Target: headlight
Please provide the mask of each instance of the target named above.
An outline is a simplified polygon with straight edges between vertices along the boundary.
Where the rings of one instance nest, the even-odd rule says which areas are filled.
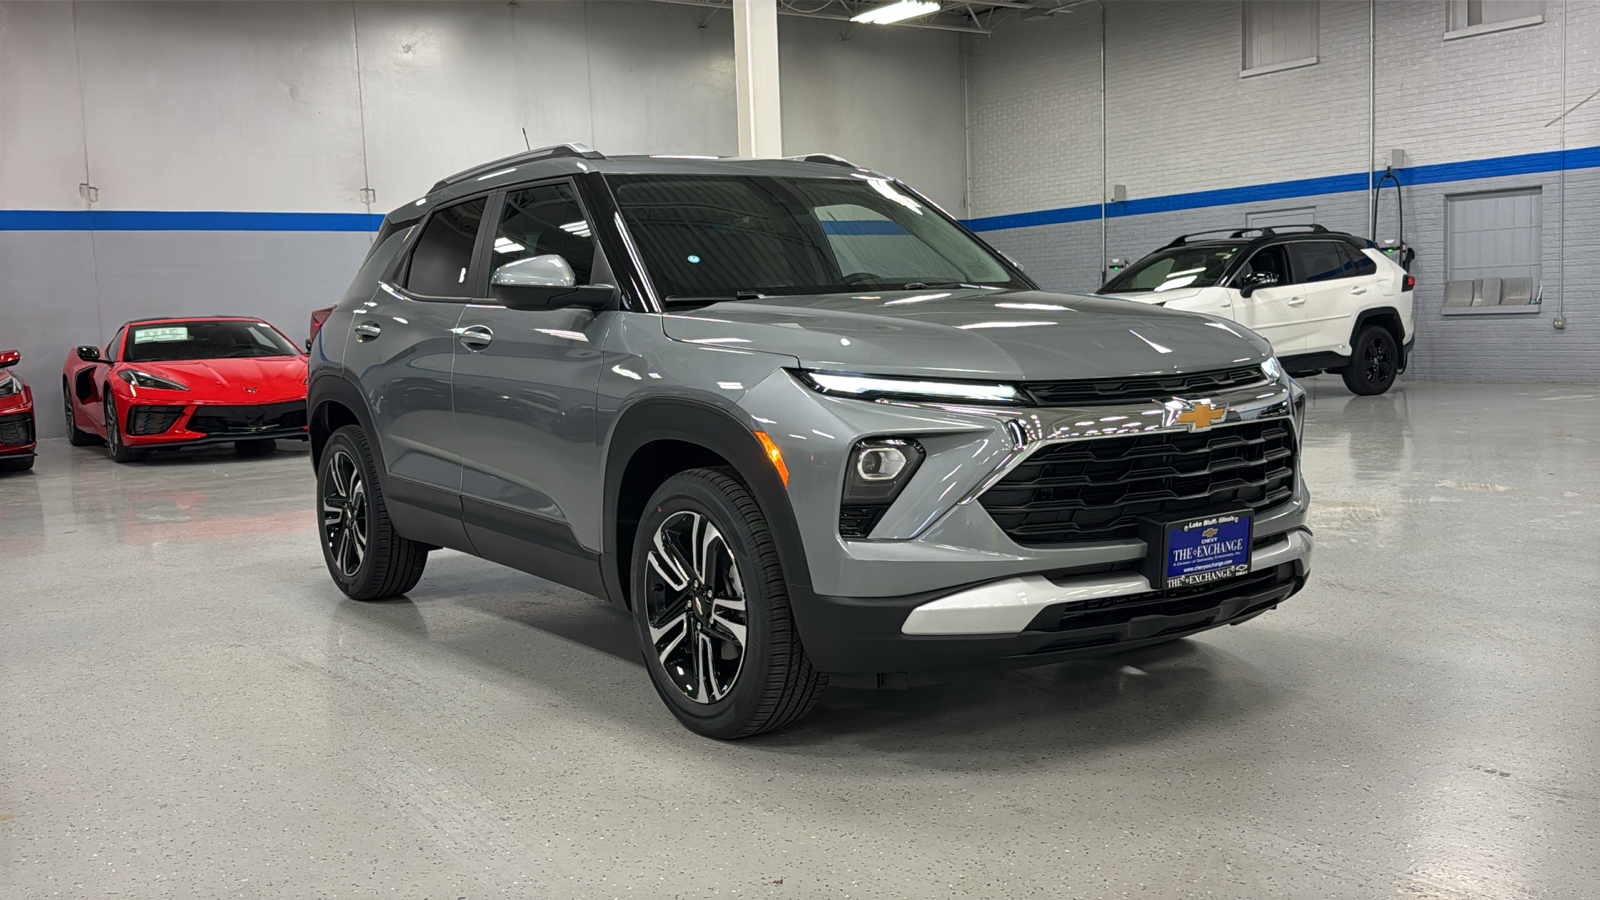
[[[1274,381],[1281,380],[1284,374],[1284,370],[1275,356],[1269,356],[1261,365],[1262,372],[1270,379]]]
[[[0,375],[0,397],[11,396],[20,392],[21,388],[21,382],[14,376],[8,373],[4,375]]]
[[[968,382],[951,382],[889,377],[835,374],[818,372],[803,372],[800,377],[812,388],[826,394],[845,396],[867,400],[883,399],[909,401],[963,402],[967,403],[1017,405],[1024,403],[1024,398],[1014,386],[1007,384]]]
[[[189,391],[187,387],[177,382],[145,372],[133,369],[122,369],[117,373],[120,378],[134,387],[153,389]]]
[[[914,440],[887,438],[861,440],[853,447],[848,460],[841,505],[839,528],[842,537],[866,537],[911,478],[926,456],[923,448]]]

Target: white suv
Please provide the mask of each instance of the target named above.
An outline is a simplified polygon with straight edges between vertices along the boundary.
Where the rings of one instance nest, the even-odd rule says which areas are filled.
[[[1238,322],[1267,338],[1286,369],[1298,377],[1326,371],[1340,373],[1347,387],[1356,394],[1382,394],[1404,370],[1414,341],[1413,302],[1414,277],[1365,239],[1311,225],[1308,230],[1285,233],[1268,228],[1186,234],[1113,276],[1097,293],[1107,296],[1218,316]],[[1208,234],[1227,234],[1217,238],[1201,237]]]

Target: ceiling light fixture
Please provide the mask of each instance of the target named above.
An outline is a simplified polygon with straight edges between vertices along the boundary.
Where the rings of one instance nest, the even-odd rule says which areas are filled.
[[[858,14],[850,20],[854,22],[870,24],[890,24],[940,11],[940,4],[931,0],[899,0],[899,2],[877,7]]]

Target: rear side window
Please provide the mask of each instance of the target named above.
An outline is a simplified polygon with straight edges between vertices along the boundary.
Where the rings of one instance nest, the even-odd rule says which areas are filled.
[[[1340,245],[1341,251],[1348,257],[1344,277],[1362,277],[1374,275],[1377,271],[1377,266],[1375,262],[1358,248],[1347,245]]]
[[[512,191],[507,195],[491,252],[491,269],[522,259],[543,255],[560,255],[573,269],[577,284],[591,284],[595,253],[591,228],[571,186],[565,182]]]
[[[412,255],[406,286],[413,293],[434,297],[467,298],[472,292],[469,276],[476,238],[486,205],[486,198],[477,198],[436,211],[428,220]]]
[[[1340,245],[1330,241],[1308,241],[1289,244],[1290,251],[1293,256],[1296,269],[1300,275],[1299,281],[1311,283],[1347,277],[1345,269],[1347,259],[1340,253]]]

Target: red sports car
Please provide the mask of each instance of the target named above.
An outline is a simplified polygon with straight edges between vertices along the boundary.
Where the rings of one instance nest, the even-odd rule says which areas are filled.
[[[306,439],[306,356],[296,345],[265,320],[247,317],[212,316],[208,317],[170,317],[136,320],[121,327],[106,347],[83,346],[70,353],[63,370],[62,389],[69,442],[78,446],[105,441],[110,457],[120,462],[140,457],[147,451],[214,443],[234,443],[241,456],[270,452],[275,439]]]
[[[0,472],[26,471],[33,466],[36,433],[31,390],[25,381],[10,370],[22,359],[18,350],[0,351]]]

